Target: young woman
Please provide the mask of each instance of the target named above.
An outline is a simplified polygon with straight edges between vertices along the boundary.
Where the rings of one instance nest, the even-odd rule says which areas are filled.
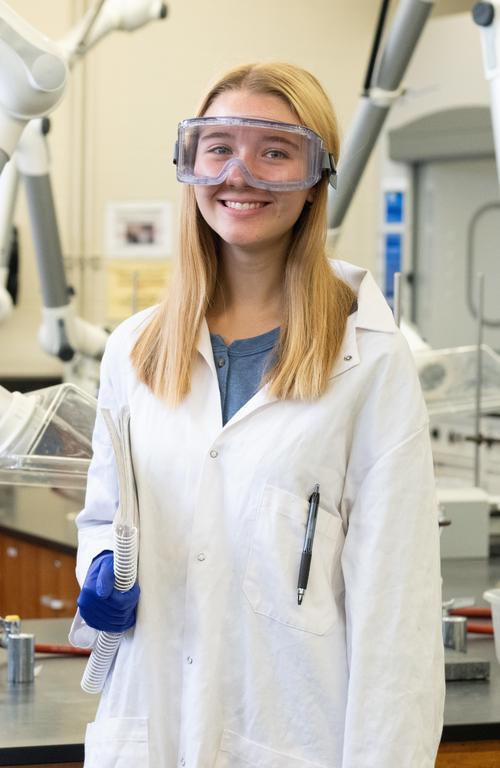
[[[102,416],[98,414],[85,509],[79,517],[78,575],[83,587],[72,639],[103,629],[127,629],[86,740],[86,767],[287,768],[432,768],[441,733],[444,683],[437,516],[426,413],[412,357],[373,278],[365,270],[327,259],[325,252],[327,187],[334,181],[339,139],[332,107],[317,80],[307,72],[286,64],[259,64],[233,69],[210,90],[196,118],[180,123],[176,155],[178,180],[185,183],[177,272],[165,302],[124,322],[111,336],[103,362],[99,405],[116,415],[123,406],[130,408],[132,453],[140,511],[139,587],[124,596],[112,589],[112,519],[118,503],[113,454]],[[313,540],[309,573],[305,579],[303,549]]]

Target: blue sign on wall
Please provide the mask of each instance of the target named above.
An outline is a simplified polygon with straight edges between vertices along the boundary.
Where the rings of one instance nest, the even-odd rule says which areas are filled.
[[[401,191],[394,191],[392,192],[386,192],[384,196],[385,198],[385,222],[389,224],[394,224],[403,223],[404,213],[404,193]]]
[[[401,271],[402,247],[402,235],[399,233],[387,233],[385,236],[384,250],[385,266],[385,283],[384,290],[387,300],[391,303],[394,297],[394,274]]]

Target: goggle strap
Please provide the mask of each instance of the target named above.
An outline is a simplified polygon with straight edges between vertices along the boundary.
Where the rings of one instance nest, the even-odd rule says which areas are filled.
[[[330,185],[335,189],[337,188],[337,171],[336,167],[335,160],[332,154],[324,151],[323,160],[322,170],[328,172]]]

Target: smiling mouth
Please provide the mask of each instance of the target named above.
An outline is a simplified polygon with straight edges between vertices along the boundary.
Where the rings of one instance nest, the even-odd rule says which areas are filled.
[[[236,210],[254,210],[262,208],[270,204],[266,202],[239,202],[235,201],[223,200],[222,203],[225,207]]]

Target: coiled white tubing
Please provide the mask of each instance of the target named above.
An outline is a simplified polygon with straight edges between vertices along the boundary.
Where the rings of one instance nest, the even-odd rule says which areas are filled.
[[[112,633],[103,631],[98,634],[97,640],[86,666],[80,687],[87,693],[101,693],[117,650],[124,633]],[[115,544],[114,555],[115,588],[124,593],[132,588],[137,578],[137,551],[138,535],[137,528],[125,525],[117,525],[114,532],[114,540]]]

